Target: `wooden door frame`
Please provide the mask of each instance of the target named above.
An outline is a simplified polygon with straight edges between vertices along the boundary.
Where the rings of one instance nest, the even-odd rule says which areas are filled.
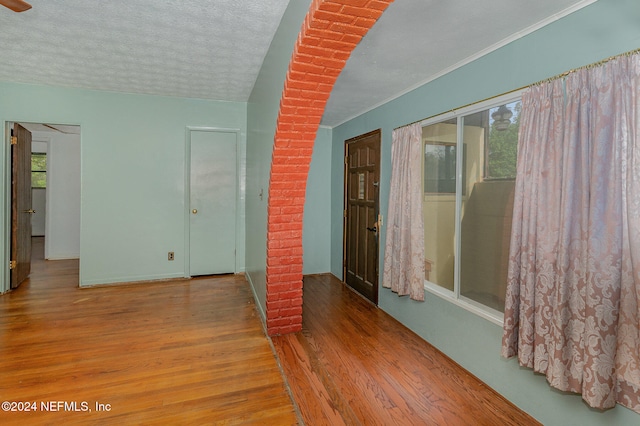
[[[12,145],[11,162],[12,175],[11,196],[11,247],[10,260],[16,265],[10,268],[10,288],[15,289],[28,279],[31,273],[32,241],[32,229],[31,216],[34,211],[32,203],[32,184],[31,180],[32,174],[32,132],[19,123],[13,123],[11,141],[16,140],[16,144]]]
[[[12,284],[10,262],[12,261],[13,217],[14,212],[13,195],[13,150],[11,142],[12,138],[12,132],[15,125],[25,121],[6,120],[2,122],[3,126],[4,150],[4,162],[5,172],[2,176],[2,187],[4,204],[2,210],[2,225],[5,232],[2,247],[2,264],[0,268],[2,279],[0,286],[0,294],[7,292],[12,290]]]
[[[344,140],[343,161],[343,260],[342,258],[343,266],[342,270],[343,282],[347,283],[347,241],[348,217],[347,213],[348,201],[348,144],[368,137],[377,134],[379,135],[379,145],[378,170],[378,183],[376,199],[378,220],[381,218],[380,213],[380,191],[382,140],[382,128],[378,129]],[[378,305],[378,295],[380,283],[380,266],[380,254],[381,250],[380,243],[380,238],[381,226],[377,221],[378,233],[377,237],[376,264],[376,286],[374,293],[375,304]]]
[[[4,293],[10,290],[10,272],[9,265],[11,254],[11,190],[12,192],[11,183],[11,132],[9,124],[14,122],[7,120],[2,122],[2,136],[4,141],[3,145],[4,155],[4,172],[0,178],[2,183],[3,203],[0,215],[2,216],[2,226],[4,230],[4,236],[1,248],[2,252],[0,270],[2,273],[2,282],[0,282],[0,293]]]
[[[12,175],[11,164],[12,160],[11,145],[11,125],[15,123],[53,123],[61,125],[82,127],[81,123],[66,122],[58,120],[31,120],[27,118],[19,120],[0,120],[0,125],[2,125],[2,131],[0,139],[4,141],[3,148],[4,161],[0,161],[4,166],[4,173],[0,173],[0,184],[2,196],[2,201],[0,209],[0,225],[5,232],[3,240],[0,244],[0,295],[11,290],[9,263],[11,259],[11,217]],[[80,156],[82,156],[82,134],[80,134]],[[81,284],[81,267],[79,264],[79,281]],[[79,197],[82,201],[82,192]],[[81,256],[78,262],[82,263]],[[80,217],[82,217],[82,211],[80,211]],[[47,206],[47,215],[49,212]],[[47,187],[47,195],[49,194]]]
[[[211,127],[205,126],[187,126],[185,130],[185,141],[184,200],[184,278],[191,278],[190,267],[190,220],[191,216],[190,207],[191,171],[191,133],[196,131],[207,132],[234,133],[236,138],[236,216],[242,216],[240,207],[241,191],[240,179],[241,173],[240,165],[241,155],[241,144],[240,138],[241,130],[237,128]],[[235,273],[241,272],[239,265],[240,254],[238,250],[241,226],[240,220],[236,220],[235,239],[236,248],[235,267]]]

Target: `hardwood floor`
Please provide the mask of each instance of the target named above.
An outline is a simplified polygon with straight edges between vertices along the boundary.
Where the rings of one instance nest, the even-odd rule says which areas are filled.
[[[78,261],[42,261],[42,241],[37,239],[34,249],[41,255],[32,262],[32,277],[17,290],[0,296],[0,400],[19,403],[36,402],[37,412],[0,412],[0,424],[135,424],[378,425],[528,425],[537,423],[413,333],[329,275],[305,276],[303,332],[271,339],[287,379],[285,384],[256,310],[250,289],[243,276],[230,276],[157,283],[78,289]],[[289,399],[288,386],[297,406]],[[95,404],[104,404],[101,412]]]
[[[350,290],[336,279],[327,275],[305,276],[304,286],[303,329],[301,333],[271,338],[304,421],[308,425],[535,425],[539,424],[447,357],[389,316]]]
[[[40,255],[32,262],[32,277],[13,292],[0,296],[0,397],[1,401],[36,402],[36,412],[0,412],[0,424],[236,424],[287,425],[298,424],[298,419],[270,345],[265,335],[248,285],[241,275],[160,283],[78,289],[78,261],[43,261],[42,256],[42,241],[38,240],[34,248]],[[102,404],[110,411],[97,411],[96,403]],[[43,411],[43,404],[58,411]]]

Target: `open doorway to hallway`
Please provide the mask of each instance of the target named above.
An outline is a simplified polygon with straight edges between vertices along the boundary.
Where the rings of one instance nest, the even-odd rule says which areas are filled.
[[[8,140],[11,145],[11,180],[7,189],[11,199],[8,214],[11,223],[10,232],[7,233],[10,260],[10,288],[16,288],[33,273],[31,266],[34,248],[43,260],[79,259],[80,255],[80,127],[73,125],[62,125],[22,122],[8,122],[6,131],[12,136]]]

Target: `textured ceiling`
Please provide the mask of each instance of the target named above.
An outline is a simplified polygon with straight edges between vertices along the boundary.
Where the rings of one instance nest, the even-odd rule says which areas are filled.
[[[522,36],[543,25],[597,0],[492,0],[488,1],[466,0],[396,0],[388,8],[379,20],[355,49],[335,85],[323,116],[323,124],[333,127],[396,97],[512,40]]]
[[[102,0],[30,0],[33,9],[19,14],[0,7],[0,81],[18,82],[231,101],[247,102],[267,50],[289,0]],[[494,0],[479,2],[475,0],[395,0],[354,51],[329,98],[322,124],[333,127],[430,80],[443,73],[526,33],[536,27],[594,2],[596,0]]]
[[[111,0],[107,1],[69,0],[28,0],[34,8],[22,13],[14,13],[0,6],[0,81],[20,82],[77,87],[104,90],[247,102],[266,53],[289,0]]]

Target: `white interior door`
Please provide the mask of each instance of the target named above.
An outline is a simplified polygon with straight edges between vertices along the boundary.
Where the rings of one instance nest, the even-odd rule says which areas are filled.
[[[189,264],[191,276],[231,273],[236,272],[236,207],[237,185],[236,132],[190,130],[190,222]]]

